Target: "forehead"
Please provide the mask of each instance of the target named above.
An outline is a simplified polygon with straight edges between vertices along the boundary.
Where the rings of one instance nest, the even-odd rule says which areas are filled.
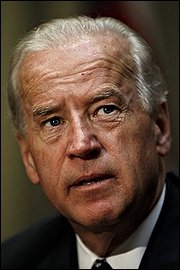
[[[77,42],[67,44],[66,46],[62,46],[51,48],[48,50],[30,52],[23,60],[20,66],[21,74],[26,69],[24,68],[31,69],[35,69],[39,67],[47,65],[54,68],[59,67],[59,62],[63,62],[63,65],[70,68],[71,64],[85,62],[90,60],[96,60],[97,58],[106,57],[114,58],[115,61],[120,62],[124,60],[128,63],[132,62],[129,51],[129,46],[128,42],[125,38],[121,38],[115,35],[116,36],[98,35],[100,36],[87,37],[89,36],[83,38]],[[53,61],[55,57],[56,61]]]
[[[114,36],[101,35],[94,37],[86,37],[75,43],[68,44],[62,48],[63,47],[57,47],[47,50],[29,53],[23,60],[20,66],[20,70],[19,74],[20,82],[21,95],[24,95],[27,91],[35,89],[37,94],[38,88],[41,92],[43,84],[43,90],[50,85],[56,84],[60,85],[64,83],[81,83],[83,79],[87,81],[88,76],[92,78],[92,74],[97,75],[96,80],[104,77],[121,78],[127,77],[132,78],[133,68],[133,62],[129,52],[129,46],[127,40]]]

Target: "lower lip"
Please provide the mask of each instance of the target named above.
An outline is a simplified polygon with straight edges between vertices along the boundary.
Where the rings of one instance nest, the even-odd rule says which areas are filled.
[[[110,185],[115,182],[115,178],[111,177],[113,178],[106,178],[101,180],[97,182],[93,182],[90,184],[84,185],[74,186],[70,187],[74,189],[74,190],[89,191],[93,191],[101,189],[106,188]]]

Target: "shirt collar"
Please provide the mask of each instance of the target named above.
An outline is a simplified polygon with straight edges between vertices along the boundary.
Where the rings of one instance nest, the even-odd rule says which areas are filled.
[[[163,203],[165,195],[166,186],[164,184],[164,188],[158,201],[150,213],[146,218],[129,238],[116,249],[111,256],[107,257],[106,259],[113,269],[138,269],[142,258],[145,251],[152,232],[159,216]],[[94,263],[96,259],[102,259],[99,257],[89,249],[85,245],[76,233],[77,243],[77,249],[78,257],[79,269],[90,269]]]

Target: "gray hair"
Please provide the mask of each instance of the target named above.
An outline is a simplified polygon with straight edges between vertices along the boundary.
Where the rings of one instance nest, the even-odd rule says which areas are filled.
[[[160,69],[155,62],[152,50],[146,42],[135,32],[126,25],[115,19],[106,17],[94,18],[96,19],[84,16],[80,16],[76,18],[67,18],[55,19],[49,22],[42,24],[29,32],[17,45],[12,56],[9,73],[8,96],[9,103],[14,124],[16,129],[22,133],[24,130],[24,125],[22,105],[18,83],[18,77],[19,67],[23,58],[29,53],[31,52],[43,50],[57,46],[66,46],[67,43],[75,42],[85,36],[89,36],[101,33],[117,34],[120,38],[124,38],[129,42],[130,54],[135,66],[134,78],[136,83],[137,91],[142,107],[150,114],[154,111],[157,106],[166,100],[167,88]]]

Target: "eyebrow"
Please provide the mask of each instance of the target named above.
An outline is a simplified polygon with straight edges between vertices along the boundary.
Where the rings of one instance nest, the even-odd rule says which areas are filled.
[[[120,88],[116,87],[112,87],[110,88],[104,89],[94,97],[91,98],[90,102],[95,102],[103,100],[110,97],[114,97],[118,98],[119,101],[126,104],[128,102],[127,98]]]
[[[36,108],[33,112],[33,117],[44,116],[52,114],[57,112],[58,110],[59,112],[59,107],[57,106],[44,106]]]

